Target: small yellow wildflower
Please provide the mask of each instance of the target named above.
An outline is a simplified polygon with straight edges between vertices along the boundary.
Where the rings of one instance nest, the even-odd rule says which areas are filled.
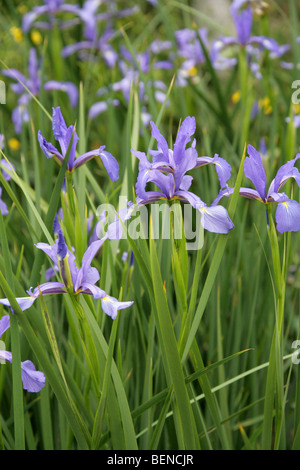
[[[31,33],[31,38],[32,42],[36,45],[40,45],[41,44],[43,39],[41,33],[39,31],[35,30],[34,29]]]
[[[272,110],[272,106],[269,98],[268,97],[262,98],[264,99],[259,100],[259,105],[263,110],[264,114],[269,115],[267,114],[271,114]]]
[[[191,78],[192,77],[196,76],[197,72],[197,68],[194,66],[188,69],[188,74]]]
[[[17,41],[18,43],[23,41],[23,34],[21,28],[17,27],[11,27],[10,29],[10,33],[11,33],[16,43]]]
[[[295,104],[294,107],[294,112],[296,115],[300,114],[300,104]]]
[[[241,97],[241,93],[240,90],[238,90],[234,92],[231,97],[232,103],[235,104],[239,102]]]
[[[9,138],[8,144],[9,148],[14,151],[19,150],[19,149],[21,145],[19,140],[15,138],[11,138],[10,140]]]

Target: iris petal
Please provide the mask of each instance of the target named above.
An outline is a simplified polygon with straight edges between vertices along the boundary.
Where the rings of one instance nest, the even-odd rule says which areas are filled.
[[[300,205],[297,201],[291,200],[282,202],[278,204],[275,216],[277,226],[277,230],[281,233],[289,231],[296,231],[300,230]]]
[[[227,234],[230,230],[234,228],[234,225],[229,216],[226,209],[224,207],[217,205],[218,206],[205,207],[199,210],[202,214],[201,223],[203,228],[211,232],[216,233]]]
[[[266,182],[267,184],[266,175],[263,166],[261,157],[259,153],[252,145],[248,145],[248,150],[249,156],[245,158],[244,169],[245,176],[251,180],[255,187],[261,198],[261,199],[265,200],[266,196]]]

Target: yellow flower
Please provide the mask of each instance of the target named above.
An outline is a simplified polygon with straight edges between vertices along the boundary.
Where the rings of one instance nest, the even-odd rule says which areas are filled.
[[[11,138],[10,140],[9,138],[8,144],[9,148],[14,151],[19,150],[19,149],[21,145],[19,140],[15,138]]]
[[[296,115],[300,114],[300,104],[295,104],[294,107],[294,112]]]
[[[21,28],[17,27],[12,27],[11,26],[10,31],[16,43],[17,42],[22,42],[23,40],[23,34]]]
[[[267,97],[264,98],[259,100],[259,107],[263,109],[264,114],[268,115],[269,114],[272,112],[272,106],[269,98]]]
[[[241,97],[241,93],[240,90],[238,90],[234,92],[231,97],[232,103],[236,104],[237,103],[239,102]]]
[[[35,30],[34,29],[31,33],[31,38],[32,42],[36,45],[40,45],[41,44],[43,39],[42,36],[39,31]]]
[[[190,77],[194,77],[197,73],[197,68],[194,66],[188,69],[188,74]]]

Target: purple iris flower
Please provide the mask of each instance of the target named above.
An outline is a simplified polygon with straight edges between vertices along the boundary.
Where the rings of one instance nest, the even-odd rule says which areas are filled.
[[[28,77],[27,77],[16,69],[2,70],[2,74],[16,81],[16,83],[12,84],[11,88],[19,97],[17,106],[12,113],[12,119],[17,134],[21,133],[22,124],[29,121],[28,104],[32,98],[32,95],[37,97],[39,95],[41,87],[41,60],[38,60],[35,48],[31,48],[29,53],[28,72]],[[76,107],[78,100],[78,90],[76,85],[71,82],[60,82],[55,80],[45,81],[43,86],[46,91],[58,90],[66,92],[68,94],[71,106]],[[23,83],[30,92],[29,94],[23,85]]]
[[[177,42],[178,48],[178,55],[184,59],[184,61],[181,67],[186,70],[196,66],[205,62],[205,57],[201,43],[198,37],[198,34],[206,48],[208,46],[207,34],[208,32],[206,28],[199,29],[198,31],[185,28],[175,32],[175,37]]]
[[[151,120],[152,134],[153,138],[158,142],[157,150],[148,151],[153,155],[153,162],[150,162],[144,152],[137,151],[132,149],[132,153],[139,159],[139,172],[136,185],[137,201],[138,204],[145,204],[160,200],[179,200],[189,203],[202,214],[201,222],[203,227],[209,231],[219,233],[228,233],[234,226],[225,208],[217,204],[221,197],[230,193],[227,182],[231,174],[231,167],[225,160],[216,155],[213,157],[198,157],[195,147],[196,141],[194,140],[189,148],[185,148],[190,141],[196,129],[195,117],[187,117],[182,123],[177,135],[173,150],[169,149],[168,145],[166,141],[155,124]],[[192,176],[186,174],[188,171],[207,164],[214,164],[218,175],[221,187],[221,191],[217,199],[209,206],[196,195],[189,191],[193,178]],[[146,186],[149,182],[153,183],[158,187],[159,191],[147,191]]]
[[[44,0],[44,5],[34,7],[34,8],[23,16],[22,23],[22,28],[24,32],[28,32],[31,28],[34,22],[36,28],[44,29],[48,30],[53,28],[58,21],[57,16],[62,13],[72,13],[77,14],[78,6],[70,4],[65,3],[65,0]],[[63,21],[59,21],[59,28],[62,29],[72,26],[78,23],[77,18],[69,20]],[[48,21],[37,21],[37,19],[42,16],[42,17],[46,16]]]
[[[73,135],[72,146],[70,152],[67,169],[70,173],[96,156],[100,156],[101,159],[112,181],[116,181],[119,176],[119,165],[115,158],[108,152],[104,150],[106,146],[102,146],[98,149],[87,152],[76,158],[75,157],[77,143],[79,139],[76,132],[75,127],[71,125],[67,127],[59,106],[55,108],[53,108],[52,121],[53,133],[54,137],[58,142],[60,146],[60,151],[43,137],[40,130],[38,132],[38,139],[42,150],[48,159],[49,158],[54,157],[58,162],[61,165],[66,155],[70,143]]]
[[[255,189],[240,187],[240,195],[248,198],[255,199],[265,204],[276,203],[277,207],[275,216],[278,232],[296,231],[300,230],[300,205],[297,201],[289,199],[285,193],[280,192],[285,183],[293,177],[300,188],[300,174],[298,170],[294,165],[300,157],[298,153],[295,158],[289,161],[280,167],[275,177],[270,184],[267,192],[267,179],[260,154],[252,145],[248,145],[248,155],[245,160],[244,169],[245,176],[251,180]]]
[[[37,371],[34,365],[30,360],[25,360],[27,361],[21,362],[21,374],[23,385],[23,389],[28,391],[36,393],[40,391],[44,387],[45,383],[45,376],[43,372]],[[4,315],[0,320],[0,339],[6,330],[7,331],[10,326],[10,319],[9,315]],[[12,362],[12,353],[4,350],[0,350],[0,360]]]
[[[33,290],[30,288],[27,292],[29,297],[16,298],[16,300],[23,311],[31,307],[39,295],[70,293],[77,295],[80,293],[91,295],[96,299],[101,299],[101,305],[104,312],[113,319],[117,318],[118,310],[130,307],[134,301],[119,302],[116,298],[107,295],[105,291],[96,285],[100,278],[99,272],[95,267],[91,267],[91,263],[103,244],[107,237],[106,236],[101,239],[91,243],[84,254],[82,260],[82,266],[78,268],[75,261],[75,256],[66,244],[62,231],[60,229],[54,246],[46,243],[40,243],[36,244],[37,248],[45,252],[59,271],[62,282],[47,282],[40,285]],[[11,308],[9,301],[6,299],[0,299],[0,303]]]
[[[260,79],[261,75],[259,71],[259,62],[261,58],[261,52],[267,50],[270,58],[279,58],[291,47],[288,45],[279,45],[274,39],[264,36],[259,36],[251,35],[252,30],[253,16],[252,9],[248,1],[234,1],[231,7],[231,13],[236,29],[236,37],[222,37],[213,42],[211,49],[211,60],[215,68],[219,69],[223,69],[227,67],[233,66],[238,62],[236,57],[226,58],[220,54],[226,47],[236,45],[245,48],[250,68],[256,77],[256,78]]]

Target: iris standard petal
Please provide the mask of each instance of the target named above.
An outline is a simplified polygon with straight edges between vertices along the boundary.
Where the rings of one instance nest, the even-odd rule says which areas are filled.
[[[275,215],[277,227],[278,232],[283,233],[289,231],[300,231],[300,204],[296,201],[292,200],[288,200],[283,202],[278,203]]]
[[[238,14],[236,10],[234,8],[232,11],[232,15],[235,25],[238,39],[241,45],[246,45],[250,38],[252,26],[252,8],[249,6],[248,8],[243,10]]]
[[[150,120],[151,129],[152,129],[151,133],[153,138],[157,141],[158,145],[158,149],[162,152],[163,156],[162,160],[164,161],[168,161],[169,159],[169,147],[166,140],[165,139],[160,132],[158,128],[154,122]]]
[[[180,127],[177,135],[173,150],[173,155],[174,161],[176,165],[180,165],[181,159],[184,158],[184,154],[187,143],[191,140],[191,136],[195,133],[196,127],[196,121],[194,117],[189,116],[185,118]]]
[[[53,134],[56,140],[58,141],[63,138],[64,138],[67,131],[67,127],[59,106],[57,107],[52,109],[52,124]]]
[[[259,153],[252,145],[248,145],[248,152],[249,156],[245,158],[244,168],[244,172],[245,176],[251,180],[259,194],[261,199],[265,200],[266,196],[266,183],[267,183],[265,171],[263,167],[262,161],[261,157]]]
[[[84,282],[91,282],[92,279],[96,279],[93,283],[97,282],[100,278],[98,271],[95,269],[91,271],[91,263],[103,244],[106,238],[102,238],[91,243],[84,254],[82,258],[82,265],[79,269],[77,274],[77,278],[74,286],[74,290],[77,291]]]

